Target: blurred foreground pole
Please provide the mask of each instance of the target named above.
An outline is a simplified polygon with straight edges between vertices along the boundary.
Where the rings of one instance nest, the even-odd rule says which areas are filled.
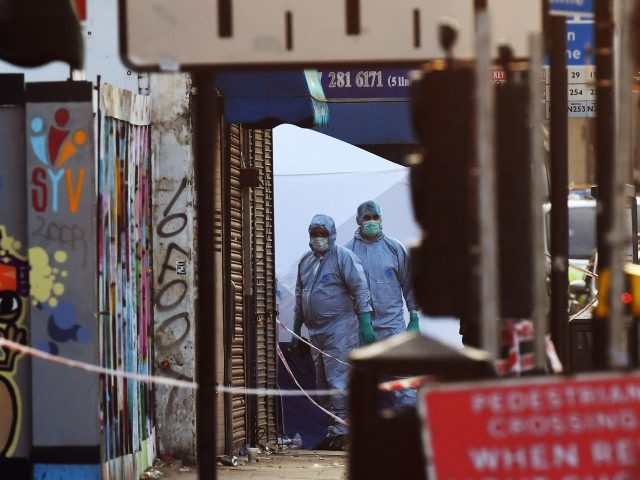
[[[609,339],[608,352],[608,368],[626,368],[629,364],[629,349],[634,347],[637,342],[628,343],[625,324],[626,318],[624,306],[619,300],[626,289],[625,282],[624,264],[628,261],[628,248],[631,243],[628,232],[629,221],[628,216],[630,211],[627,207],[629,201],[627,188],[631,151],[631,124],[632,82],[634,71],[631,49],[632,2],[617,2],[614,25],[611,26],[611,35],[618,38],[615,47],[616,65],[613,84],[614,91],[612,117],[615,121],[611,138],[615,138],[611,148],[612,207],[611,234],[607,236],[611,250],[610,265],[611,278],[610,307],[608,330]],[[635,200],[635,193],[631,193],[631,200]],[[614,36],[614,28],[618,35]]]
[[[198,292],[195,329],[196,347],[196,381],[199,385],[196,396],[196,432],[198,475],[199,480],[216,480],[215,420],[216,416],[215,379],[215,333],[214,322],[215,300],[214,235],[214,182],[216,165],[215,158],[215,141],[216,137],[214,104],[213,75],[205,70],[193,74],[193,84],[196,88],[195,103],[195,173],[196,185],[198,242],[200,246],[197,264]]]
[[[497,273],[498,267],[496,207],[496,178],[494,112],[495,108],[494,99],[495,88],[490,74],[492,65],[491,60],[491,39],[490,20],[486,0],[475,0],[475,33],[476,37],[475,88],[476,120],[475,127],[477,162],[477,182],[478,188],[477,203],[479,254],[477,271],[471,273],[479,285],[479,305],[480,347],[489,353],[494,358],[498,358],[499,332],[498,305],[500,305],[500,284]]]
[[[550,244],[551,264],[551,312],[550,325],[551,337],[561,362],[565,369],[569,366],[569,347],[568,303],[568,191],[568,131],[566,50],[567,34],[565,17],[551,15],[548,20],[547,49],[550,59],[551,95],[550,141],[551,213],[551,240]]]
[[[637,88],[637,74],[640,70],[640,0],[633,0],[629,20],[630,36],[629,40],[630,44],[629,60],[633,69],[634,79],[634,88]],[[632,339],[632,343],[630,355],[630,366],[637,368],[640,367],[640,318],[634,317],[632,321],[632,327],[631,331]],[[632,201],[632,246],[636,255],[633,260],[635,264],[638,262],[637,254],[638,250],[638,201],[634,194]],[[640,179],[637,177],[639,169],[640,148],[638,148],[638,139],[632,136],[633,142],[633,159],[629,158],[632,163],[632,183],[637,192]],[[632,120],[632,132],[638,121],[639,106],[637,102],[630,104]],[[633,94],[632,99],[637,98]]]
[[[545,337],[549,328],[546,309],[545,260],[544,252],[543,211],[544,194],[543,181],[545,177],[543,142],[542,137],[543,113],[544,103],[541,97],[541,88],[545,86],[540,80],[539,74],[542,70],[543,50],[543,38],[539,35],[532,35],[530,39],[529,90],[529,123],[531,158],[531,225],[532,287],[533,307],[532,318],[535,336],[534,344],[535,352],[535,365],[537,370],[542,371],[546,368],[546,350]]]
[[[614,217],[613,202],[614,194],[613,190],[614,114],[613,79],[613,26],[610,0],[595,1],[595,38],[596,84],[596,172],[598,189],[597,230],[598,270],[601,274],[610,270],[612,264],[611,245],[612,222]],[[601,313],[596,309],[593,332],[593,365],[595,370],[605,370],[608,366],[608,353],[609,337],[608,318],[612,312]],[[611,301],[607,298],[606,303],[611,305]]]
[[[478,283],[471,281],[482,274],[476,268],[478,255],[476,227],[477,209],[473,190],[468,186],[478,178],[471,173],[476,168],[474,134],[474,72],[468,62],[458,62],[452,58],[452,49],[457,37],[457,29],[444,23],[440,28],[440,38],[446,60],[435,60],[424,65],[422,78],[414,84],[412,107],[414,129],[424,148],[424,156],[421,162],[412,167],[411,176],[412,197],[416,219],[423,230],[421,243],[411,250],[416,298],[423,313],[433,317],[459,317],[464,344],[479,347],[481,343],[478,318],[477,293]]]

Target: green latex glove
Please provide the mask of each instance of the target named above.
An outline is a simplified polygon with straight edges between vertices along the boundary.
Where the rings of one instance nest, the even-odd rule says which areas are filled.
[[[370,312],[363,312],[358,314],[359,326],[359,333],[360,341],[361,345],[367,345],[375,342],[377,339],[371,323],[371,317]]]
[[[295,318],[294,321],[294,325],[293,332],[299,336],[301,336],[301,330],[303,322],[304,321],[300,318]],[[293,336],[292,337],[290,344],[290,350],[294,351],[298,348],[300,340],[297,337]]]
[[[411,311],[410,314],[410,320],[407,327],[407,332],[419,332],[419,316],[417,311]]]

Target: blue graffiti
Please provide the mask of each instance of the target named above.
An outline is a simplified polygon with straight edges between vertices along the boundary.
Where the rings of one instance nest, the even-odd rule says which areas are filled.
[[[44,133],[39,135],[31,135],[31,138],[30,138],[33,150],[37,158],[45,165],[49,165],[48,156],[46,150],[46,136]],[[44,124],[42,117],[34,117],[31,122],[31,128],[34,133],[39,133],[43,130]]]
[[[387,278],[391,278],[393,276],[394,272],[393,273],[393,268],[390,267],[386,269],[384,273]]]
[[[33,480],[99,480],[101,477],[100,465],[87,464],[79,465],[36,464],[34,464],[33,471]]]
[[[45,304],[39,304],[38,308],[50,314],[47,321],[47,332],[52,341],[40,342],[37,349],[56,355],[59,353],[58,343],[64,343],[72,340],[81,343],[88,343],[91,339],[91,335],[88,329],[82,326],[77,323],[77,313],[75,305],[62,299],[56,307],[51,307]]]
[[[324,274],[320,279],[322,283],[327,283],[330,279],[330,275],[328,274]]]

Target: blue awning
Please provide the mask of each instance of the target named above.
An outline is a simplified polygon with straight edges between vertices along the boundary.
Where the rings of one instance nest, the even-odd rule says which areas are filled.
[[[329,120],[328,125],[314,128],[314,130],[326,134],[355,145],[379,144],[418,143],[414,135],[411,120],[411,107],[409,102],[403,101],[385,101],[373,102],[333,102],[329,104]]]
[[[414,135],[411,120],[411,106],[409,101],[408,72],[399,70],[379,70],[379,75],[385,85],[389,83],[389,79],[404,79],[392,88],[379,88],[374,92],[369,88],[355,88],[358,71],[353,70],[352,75],[354,88],[337,90],[331,81],[333,72],[319,72],[315,70],[227,72],[215,74],[215,84],[223,96],[225,122],[241,123],[250,128],[271,128],[284,123],[310,128],[364,149],[402,165],[407,154],[416,151],[419,143]],[[362,98],[373,93],[374,98]],[[376,75],[378,71],[370,71]]]
[[[405,164],[405,156],[416,151],[419,143],[414,134],[411,117],[411,105],[409,101],[368,101],[364,102],[329,102],[329,120],[328,125],[313,128],[315,130],[354,145],[358,146],[375,154],[401,164]]]
[[[256,128],[272,128],[284,122],[304,127],[310,127],[327,123],[328,110],[322,90],[317,70],[295,70],[287,71],[223,72],[215,75],[215,85],[222,94],[224,106],[224,117],[226,122],[239,123]]]

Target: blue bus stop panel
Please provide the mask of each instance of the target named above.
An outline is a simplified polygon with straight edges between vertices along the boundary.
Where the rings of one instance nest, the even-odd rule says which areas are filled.
[[[594,22],[576,23],[569,22],[567,25],[567,65],[588,65],[593,64],[593,56],[591,51],[594,46]]]
[[[594,14],[594,7],[593,0],[549,0],[549,6],[551,13],[570,14]]]
[[[594,22],[585,20],[574,22],[567,22],[567,37],[566,54],[567,66],[593,65],[595,60],[592,51],[594,45]],[[545,55],[544,62],[545,65],[549,65],[549,58]]]

